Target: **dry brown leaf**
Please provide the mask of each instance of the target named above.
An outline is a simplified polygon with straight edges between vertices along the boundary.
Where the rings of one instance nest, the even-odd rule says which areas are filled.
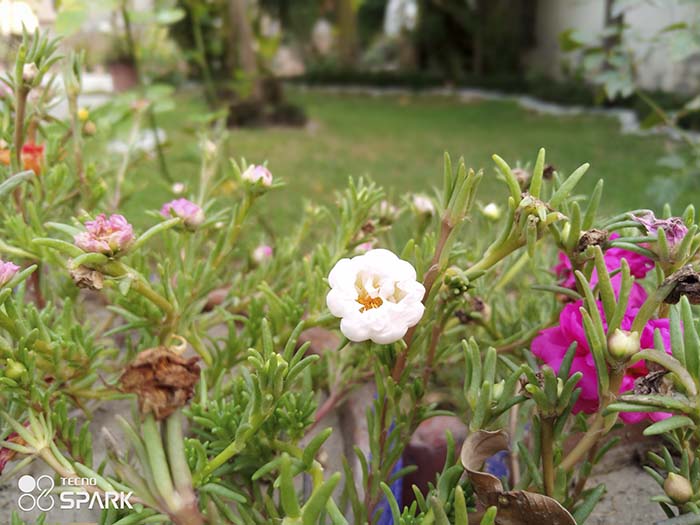
[[[495,431],[490,431],[480,430],[469,435],[464,442],[461,451],[461,461],[466,470],[480,470],[487,458],[502,450],[507,450],[509,447],[509,441],[508,436],[503,430]]]
[[[501,525],[576,525],[576,522],[569,512],[556,500],[544,495],[521,490],[506,492],[492,493],[482,500],[485,506],[497,506],[497,512],[496,524]]]
[[[461,460],[476,495],[479,506],[483,509],[493,506],[497,507],[496,524],[501,525],[576,525],[574,518],[558,501],[545,495],[519,490],[505,492],[499,478],[480,470],[487,458],[502,450],[509,449],[509,440],[507,434],[503,431],[490,432],[481,430],[473,433],[466,439],[461,451]]]

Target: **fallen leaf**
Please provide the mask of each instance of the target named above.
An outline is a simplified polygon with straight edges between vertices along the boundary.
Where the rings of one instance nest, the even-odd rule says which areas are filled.
[[[497,507],[496,525],[576,525],[574,518],[557,500],[544,495],[521,490],[504,491],[501,481],[493,475],[480,470],[487,459],[498,452],[509,448],[509,439],[507,434],[501,430],[493,432],[481,430],[469,435],[462,446],[460,457],[476,495],[480,512],[491,506]]]

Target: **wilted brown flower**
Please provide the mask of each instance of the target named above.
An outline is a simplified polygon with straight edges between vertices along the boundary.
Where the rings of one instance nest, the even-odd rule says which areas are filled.
[[[123,392],[134,393],[138,396],[140,411],[144,414],[152,412],[157,420],[161,420],[167,417],[180,407],[185,405],[194,393],[194,387],[198,380],[200,369],[197,363],[198,357],[186,359],[176,354],[164,346],[144,350],[127,367],[120,379],[120,385]]]
[[[78,288],[86,288],[92,290],[101,290],[103,287],[103,275],[99,272],[88,268],[83,265],[71,270],[70,273],[71,277]]]
[[[601,245],[607,241],[609,235],[608,231],[593,228],[589,230],[582,232],[576,247],[576,253],[584,253],[589,246],[596,246]]]
[[[688,265],[680,269],[664,280],[661,287],[673,286],[671,290],[663,301],[669,304],[675,304],[679,302],[682,296],[686,296],[691,304],[700,304],[700,275],[694,270],[692,266]]]

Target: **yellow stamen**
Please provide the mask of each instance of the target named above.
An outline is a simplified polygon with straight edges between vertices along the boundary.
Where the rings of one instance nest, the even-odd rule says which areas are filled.
[[[357,302],[363,306],[359,309],[361,313],[371,309],[378,308],[383,304],[383,300],[379,297],[375,297],[373,298],[366,294],[362,294],[357,298]]]

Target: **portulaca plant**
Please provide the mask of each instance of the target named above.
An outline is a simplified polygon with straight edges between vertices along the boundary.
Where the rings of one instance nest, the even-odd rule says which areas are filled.
[[[89,495],[130,494],[130,506],[108,505],[96,517],[102,525],[173,523],[178,525],[259,524],[583,524],[606,489],[588,482],[593,467],[619,440],[614,433],[622,424],[644,424],[646,435],[663,435],[667,449],[649,457],[648,472],[660,485],[659,503],[669,517],[700,513],[700,341],[694,304],[700,303],[700,275],[695,271],[700,240],[693,206],[676,217],[667,208],[659,219],[647,209],[599,215],[603,181],[587,197],[574,193],[589,165],[566,176],[548,167],[541,149],[530,173],[494,156],[496,170],[474,171],[445,155],[441,189],[392,202],[378,185],[353,179],[329,207],[308,203],[294,228],[271,241],[258,225],[258,203],[272,191],[288,191],[268,167],[224,158],[225,133],[217,127],[203,131],[197,184],[174,183],[172,199],[136,218],[120,210],[121,196],[134,162],[129,146],[116,167],[106,162],[88,112],[78,109],[81,57],[70,57],[63,73],[71,115],[60,123],[45,110],[57,95],[44,79],[60,64],[54,43],[39,35],[25,35],[13,73],[1,80],[9,93],[2,96],[0,218],[1,471],[6,482],[36,471]],[[409,445],[428,425],[436,425],[445,451],[428,464],[410,460]],[[340,430],[326,424],[330,414],[355,414],[360,429],[341,453],[329,445]],[[497,202],[480,202],[478,188],[483,176],[499,176],[505,193]],[[99,406],[109,406],[113,424],[101,432],[90,423]],[[56,509],[37,519],[18,509],[11,523],[44,523]],[[369,405],[353,410],[354,394],[369,390]],[[132,107],[137,121],[152,102],[145,98]],[[99,439],[107,449],[104,461],[93,453]],[[438,424],[447,418],[464,431]],[[425,482],[408,485],[412,475],[422,476]]]

